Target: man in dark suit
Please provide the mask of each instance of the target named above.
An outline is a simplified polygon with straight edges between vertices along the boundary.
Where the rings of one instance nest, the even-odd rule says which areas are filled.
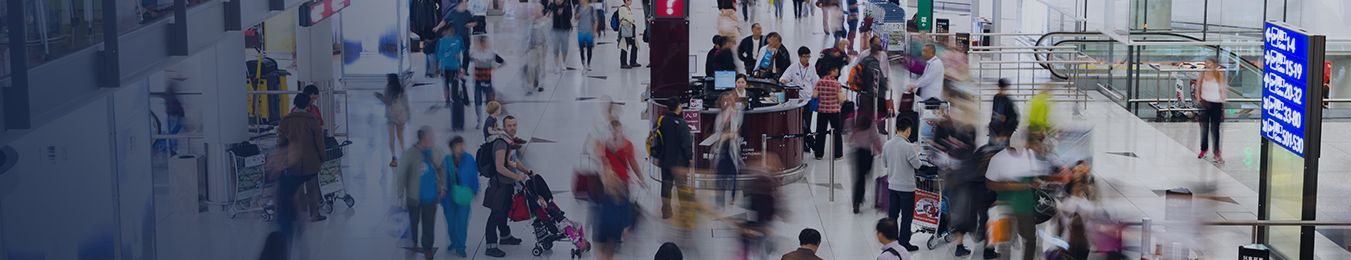
[[[762,29],[760,24],[756,23],[752,25],[752,35],[743,39],[738,46],[737,57],[743,62],[745,70],[748,73],[754,70],[756,63],[756,58],[763,47],[767,45],[765,38],[762,34]]]

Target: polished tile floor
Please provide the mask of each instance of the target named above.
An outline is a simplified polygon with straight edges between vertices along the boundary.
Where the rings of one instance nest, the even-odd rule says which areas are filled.
[[[561,199],[555,200],[571,219],[585,222],[588,214],[585,204],[568,198],[573,168],[581,163],[583,139],[596,126],[603,95],[623,104],[621,117],[627,137],[640,145],[648,130],[641,116],[646,104],[641,100],[650,69],[619,69],[613,35],[599,37],[592,72],[582,73],[575,51],[571,52],[566,71],[546,74],[545,92],[526,96],[519,73],[525,57],[521,39],[522,4],[508,1],[505,17],[491,17],[489,26],[496,48],[509,64],[495,73],[497,89],[505,96],[507,114],[520,118],[519,136],[531,141],[523,155],[525,163],[551,183]],[[1168,127],[1148,124],[1109,102],[1091,102],[1079,117],[1069,115],[1066,103],[1057,109],[1064,123],[1093,127],[1094,172],[1103,180],[1104,204],[1121,220],[1164,219],[1164,199],[1159,191],[1180,187],[1196,187],[1200,182],[1217,183],[1217,195],[1232,200],[1201,203],[1196,212],[1204,219],[1250,220],[1255,218],[1257,192],[1240,173],[1249,157],[1238,156],[1243,143],[1227,146],[1230,163],[1220,166],[1195,159],[1190,143],[1169,138]],[[381,85],[344,85],[350,96],[340,109],[348,115],[337,123],[345,125],[353,143],[342,163],[347,191],[357,199],[354,208],[339,205],[326,221],[304,224],[297,240],[295,256],[301,259],[421,259],[422,255],[399,247],[389,231],[401,228],[390,222],[393,193],[389,145],[382,104],[365,92],[377,92]],[[872,227],[885,213],[870,209],[854,215],[849,207],[849,190],[829,187],[847,187],[852,177],[846,163],[837,163],[832,171],[825,161],[807,160],[806,181],[784,185],[781,192],[787,213],[784,220],[775,224],[773,259],[796,248],[796,233],[803,228],[819,229],[825,237],[817,255],[827,259],[873,259],[880,251]],[[258,256],[264,236],[275,227],[255,214],[244,214],[232,219],[220,214],[185,214],[161,209],[156,227],[160,259],[250,259]],[[703,223],[688,236],[682,236],[659,218],[648,217],[621,246],[618,259],[649,259],[663,242],[676,241],[685,251],[686,259],[733,259],[739,249],[729,226],[715,222]],[[482,142],[481,134],[471,126],[464,132],[451,132],[449,112],[441,107],[440,79],[425,79],[418,70],[414,80],[430,84],[411,88],[412,119],[405,130],[405,146],[412,145],[416,128],[425,125],[435,128],[439,145],[456,135],[465,137],[470,145]],[[1172,237],[1196,238],[1200,250],[1209,259],[1233,259],[1237,254],[1234,247],[1248,243],[1251,235],[1247,227],[1212,227],[1193,232],[1155,233],[1157,245]],[[820,14],[798,21],[770,22],[766,4],[759,7],[766,32],[781,32],[791,50],[804,45],[816,50],[829,44],[826,36],[820,33]],[[691,49],[704,51],[712,46],[706,39],[714,32],[712,0],[692,2]],[[570,246],[561,242],[541,257],[530,256],[532,236],[527,223],[512,223],[513,234],[527,241],[523,246],[502,246],[509,259],[567,259]],[[484,259],[483,227],[488,213],[484,208],[474,206],[470,221],[469,258]],[[953,245],[943,245],[934,250],[915,251],[913,259],[952,259]],[[1348,259],[1349,255],[1326,239],[1320,239],[1320,259]],[[655,189],[638,191],[633,198],[649,213],[659,206]],[[1126,235],[1129,246],[1139,246],[1138,228],[1131,228]],[[440,250],[446,245],[445,232],[438,230],[437,245]],[[422,68],[422,55],[413,54],[413,68]],[[912,240],[919,245],[928,238],[928,234],[916,234]],[[721,214],[727,216],[742,214],[743,209],[731,208]],[[458,259],[442,249],[436,259]],[[1134,152],[1139,158],[1113,155],[1108,152]],[[444,231],[445,223],[438,215],[437,228]],[[466,122],[483,122],[470,113]],[[644,48],[639,63],[648,64]],[[1253,131],[1251,127],[1225,131]],[[908,79],[898,79],[893,84],[905,84]],[[704,193],[701,197],[707,201],[712,194]],[[836,185],[829,184],[832,172]],[[589,252],[582,258],[594,259]],[[742,33],[749,33],[748,23]]]

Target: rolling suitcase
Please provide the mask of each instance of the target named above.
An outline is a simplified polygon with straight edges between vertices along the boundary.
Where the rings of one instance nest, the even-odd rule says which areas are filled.
[[[889,209],[889,190],[888,175],[884,175],[876,178],[875,198],[874,209],[880,209],[885,210]]]

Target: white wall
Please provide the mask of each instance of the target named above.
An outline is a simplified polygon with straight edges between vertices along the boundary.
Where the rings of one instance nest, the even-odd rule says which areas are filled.
[[[90,103],[18,139],[10,144],[17,152],[20,159],[13,169],[3,175],[3,184],[8,192],[0,201],[0,218],[4,225],[4,243],[11,257],[44,257],[48,259],[75,259],[79,256],[113,256],[114,235],[116,231],[112,155],[110,108],[109,101],[105,98]],[[63,151],[53,154],[45,153],[48,150]]]

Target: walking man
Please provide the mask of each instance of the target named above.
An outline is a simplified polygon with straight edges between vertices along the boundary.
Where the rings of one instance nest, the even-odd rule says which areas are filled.
[[[411,228],[410,233],[416,247],[420,238],[423,252],[426,259],[434,259],[435,216],[439,205],[435,204],[445,196],[445,167],[444,163],[445,152],[435,147],[435,138],[433,129],[428,126],[422,126],[417,132],[418,143],[404,152],[398,167],[395,172],[396,177],[397,201],[404,202],[408,211]]]
[[[294,198],[300,186],[316,176],[320,170],[322,162],[327,161],[322,131],[318,118],[311,113],[288,113],[283,119],[278,130],[278,154],[275,160],[271,160],[283,164],[276,168],[283,169],[283,173],[278,177],[279,187],[278,204],[278,223],[282,233],[288,242],[294,235],[295,229],[293,225],[298,210]],[[295,107],[302,110],[310,105],[310,95],[296,95],[294,99]],[[310,204],[310,212],[318,212],[317,202]],[[312,190],[318,191],[317,187],[308,187]]]
[[[685,186],[683,174],[678,171],[691,166],[693,157],[692,137],[688,126],[682,115],[683,110],[681,105],[683,102],[678,98],[671,98],[665,104],[669,111],[659,119],[659,128],[662,138],[663,149],[660,155],[659,165],[661,169],[661,183],[662,219],[669,219],[673,214],[671,208],[671,196],[675,187],[681,187]]]

